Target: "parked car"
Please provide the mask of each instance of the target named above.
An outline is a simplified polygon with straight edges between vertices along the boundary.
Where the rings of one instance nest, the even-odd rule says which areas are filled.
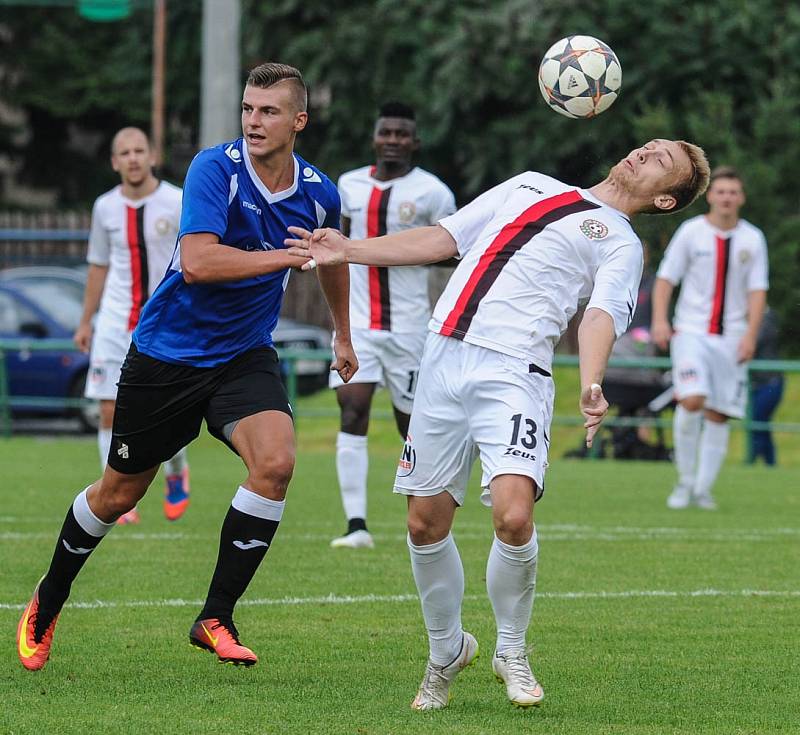
[[[86,270],[82,268],[71,268],[48,266],[31,266],[13,268],[0,271],[0,284],[7,284],[22,292],[30,299],[46,309],[50,306],[58,311],[61,321],[68,326],[70,339],[79,322],[86,279]],[[330,333],[325,329],[286,318],[280,318],[272,337],[278,349],[302,350],[307,349],[320,349],[331,351]],[[330,361],[323,359],[301,359],[295,363],[298,392],[303,395],[312,393],[327,385]]]
[[[80,308],[75,312],[73,299],[54,287],[47,298],[32,298],[28,290],[11,281],[3,279],[0,283],[0,339],[25,340],[20,348],[5,351],[5,356],[11,413],[17,416],[73,416],[78,418],[84,431],[97,431],[100,410],[95,402],[87,402],[79,408],[55,405],[32,406],[14,398],[23,396],[38,398],[81,398],[83,394],[89,362],[88,356],[73,349],[65,349],[55,343],[51,349],[30,349],[26,344],[45,347],[50,343],[70,341],[80,315]]]

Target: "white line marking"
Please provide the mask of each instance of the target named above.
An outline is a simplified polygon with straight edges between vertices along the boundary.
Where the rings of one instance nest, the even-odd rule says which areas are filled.
[[[735,597],[792,598],[800,597],[800,590],[721,590],[711,588],[685,591],[673,590],[584,591],[566,592],[541,592],[536,595],[537,599],[564,600],[618,599],[643,598],[731,598]],[[238,605],[259,607],[270,606],[342,605],[370,603],[392,603],[417,602],[418,596],[412,593],[389,595],[337,595],[333,593],[324,596],[247,599],[239,601]],[[203,606],[204,600],[186,600],[178,598],[172,599],[114,601],[93,600],[67,603],[64,607],[76,609],[123,608],[196,607]],[[0,603],[0,610],[23,610],[27,603]],[[465,600],[483,600],[485,595],[465,595]]]

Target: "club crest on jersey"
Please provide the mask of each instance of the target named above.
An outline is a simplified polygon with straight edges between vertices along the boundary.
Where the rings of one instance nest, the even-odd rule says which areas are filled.
[[[747,263],[750,259],[751,255],[748,250],[742,250],[739,254],[739,262],[743,265]]]
[[[303,180],[306,183],[321,183],[321,179],[318,173],[308,166],[307,166],[302,170]]]
[[[580,227],[581,232],[588,238],[592,240],[598,240],[607,236],[609,231],[607,226],[603,223],[597,220],[592,219],[588,219],[583,221]]]
[[[225,154],[233,161],[239,163],[242,159],[241,152],[235,148],[233,144],[230,144],[225,150]]]
[[[171,228],[171,224],[168,218],[162,217],[156,220],[154,224],[156,232],[160,235],[165,235],[169,232]]]
[[[414,218],[416,211],[415,204],[412,202],[402,202],[398,208],[398,216],[401,223],[410,223]]]

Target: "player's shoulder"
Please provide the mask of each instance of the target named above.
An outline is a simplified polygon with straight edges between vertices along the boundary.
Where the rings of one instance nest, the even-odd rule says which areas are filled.
[[[741,218],[737,224],[737,225],[742,233],[756,240],[766,240],[765,236],[762,230],[747,220]]]
[[[238,139],[203,149],[196,154],[191,164],[191,168],[212,166],[216,165],[221,167],[225,170],[233,173],[239,170],[244,164],[243,138]]]
[[[159,197],[169,201],[180,201],[182,197],[182,189],[176,185],[161,179],[157,193]]]
[[[435,174],[422,168],[417,166],[409,173],[409,177],[414,185],[427,188],[431,190],[445,190],[450,191],[450,187]]]
[[[93,209],[96,211],[100,211],[117,205],[123,200],[121,184],[116,186],[97,197],[94,203]]]
[[[353,184],[357,184],[371,182],[371,173],[374,167],[370,165],[366,165],[361,167],[344,172],[339,176],[338,183],[338,187],[346,187]]]
[[[701,214],[689,218],[680,223],[675,232],[675,235],[682,234],[692,234],[701,233],[711,228],[705,215]]]
[[[296,154],[294,154],[298,165],[298,184],[323,206],[338,204],[339,200],[339,195],[335,184],[328,176],[317,167]]]

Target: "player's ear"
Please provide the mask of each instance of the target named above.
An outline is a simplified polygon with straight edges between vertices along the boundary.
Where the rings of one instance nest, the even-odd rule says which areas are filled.
[[[658,210],[664,212],[674,209],[677,204],[676,198],[670,194],[661,194],[656,196],[653,203]]]
[[[303,130],[306,126],[308,121],[308,113],[304,111],[300,111],[295,114],[294,126],[293,128],[295,132],[299,132]]]

